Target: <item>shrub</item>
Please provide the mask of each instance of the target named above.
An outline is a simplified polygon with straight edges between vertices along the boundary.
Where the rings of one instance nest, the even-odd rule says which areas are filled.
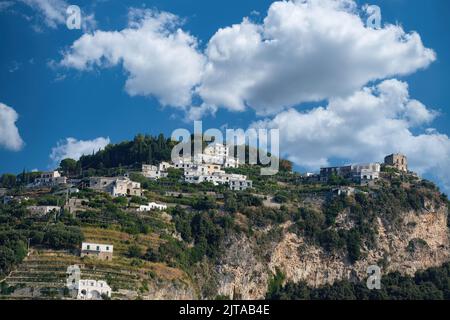
[[[142,256],[142,252],[141,248],[137,245],[130,245],[127,252],[127,256],[130,258],[140,258]]]
[[[75,249],[79,247],[84,238],[80,228],[78,227],[66,226],[61,224],[51,226],[45,233],[43,243],[49,247],[55,249]]]

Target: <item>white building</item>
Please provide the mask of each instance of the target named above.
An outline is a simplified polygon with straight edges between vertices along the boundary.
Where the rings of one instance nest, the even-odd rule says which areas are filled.
[[[210,143],[204,150],[204,154],[209,155],[220,156],[224,157],[228,157],[229,155],[229,151],[227,146],[220,143]]]
[[[158,165],[158,169],[161,171],[166,171],[170,168],[171,168],[175,167],[171,164],[167,162],[164,161],[162,162]]]
[[[356,190],[355,188],[347,186],[341,186],[341,187],[333,189],[332,192],[335,194],[340,196],[341,195],[351,196],[351,195],[355,194]]]
[[[101,300],[103,295],[106,295],[107,297],[111,297],[111,289],[107,282],[102,280],[79,280],[78,285],[78,291],[77,300]]]
[[[54,212],[60,212],[61,208],[62,207],[56,206],[29,206],[28,205],[27,210],[33,215],[43,216],[53,211]]]
[[[66,280],[66,287],[70,290],[78,290],[78,284],[81,278],[81,271],[79,266],[77,265],[69,265],[66,272],[67,277]]]
[[[252,188],[252,181],[245,178],[246,179],[231,179],[229,183],[230,187],[231,190],[240,191],[246,190],[247,189]]]
[[[227,174],[225,171],[221,170],[219,166],[210,164],[208,165],[201,165],[194,167],[189,170],[185,170],[185,182],[198,184],[204,182],[210,182],[215,185],[224,184],[228,184],[231,190],[245,190],[252,187],[252,181],[247,179],[246,175],[234,174]]]
[[[167,209],[167,205],[163,204],[159,204],[155,202],[151,202],[147,205],[142,205],[136,210],[140,212],[145,212],[155,210],[165,210]]]
[[[35,179],[34,183],[33,183],[28,186],[33,187],[47,186],[51,187],[67,183],[67,178],[62,176],[61,175],[58,171],[52,171],[50,172],[43,172],[39,177]]]
[[[338,167],[333,167],[321,168],[320,175],[321,181],[325,182],[334,175],[339,176],[346,179],[352,180],[359,183],[364,184],[371,182],[379,178],[381,169],[381,165],[378,163],[369,163],[367,164],[357,164]]]
[[[159,168],[159,166],[149,165],[144,165],[146,164],[142,165],[142,174],[144,177],[156,180],[168,176],[168,173],[165,171],[161,171]]]
[[[81,252],[81,257],[90,256],[94,256],[100,259],[101,260],[112,260],[113,256],[113,245],[109,244],[104,244],[92,243],[84,242],[82,243]]]
[[[167,171],[169,168],[184,169],[184,180],[188,183],[195,183],[210,182],[215,185],[224,184],[229,184],[231,190],[244,190],[252,187],[252,181],[248,180],[246,176],[226,173],[222,168],[236,168],[240,165],[238,159],[229,157],[229,151],[227,146],[219,143],[212,143],[205,148],[204,153],[194,155],[194,161],[189,157],[179,157],[173,160],[173,163],[161,162],[158,166],[146,165],[142,165],[142,174],[146,177],[154,179],[158,179],[162,177],[167,177]],[[147,206],[140,206],[139,211],[147,211]]]
[[[227,157],[223,166],[226,168],[238,168],[239,166],[239,160],[240,159],[236,158]]]
[[[112,290],[109,285],[105,281],[101,280],[81,279],[81,271],[79,265],[72,265],[67,268],[66,275],[67,275],[66,282],[66,287],[70,290],[76,291],[76,296],[78,300],[101,300],[104,296],[111,297]]]
[[[126,177],[91,177],[89,180],[89,187],[91,189],[108,193],[113,197],[122,196],[142,196],[142,191],[141,186],[139,182],[135,182]]]
[[[379,179],[380,176],[381,166],[379,163],[370,163],[368,164],[364,164],[352,165],[351,168],[352,176],[353,180],[358,182],[365,183],[374,180]]]
[[[307,178],[311,177],[317,174],[309,172],[308,172],[305,173],[300,176]]]
[[[227,146],[219,143],[212,143],[205,148],[203,153],[194,155],[194,162],[198,164],[218,164],[224,167],[229,168],[236,168],[239,166],[239,162],[237,158],[233,158],[229,156],[229,150]]]
[[[180,169],[188,169],[194,166],[195,165],[190,157],[186,157],[184,158],[180,157],[173,160],[173,168]]]

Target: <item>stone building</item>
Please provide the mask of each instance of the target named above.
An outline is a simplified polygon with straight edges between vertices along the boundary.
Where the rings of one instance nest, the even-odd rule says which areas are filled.
[[[102,296],[107,295],[105,296],[111,297],[111,289],[107,282],[102,280],[79,280],[78,285],[78,291],[77,300],[102,300]]]
[[[142,164],[142,175],[147,178],[155,180],[168,176],[168,173],[165,171],[161,171],[158,166]]]
[[[57,206],[48,206],[42,205],[44,206],[27,206],[27,210],[29,211],[31,215],[41,216],[45,216],[47,214],[51,212],[58,213],[61,211],[61,207]]]
[[[406,172],[408,172],[408,167],[407,158],[405,155],[398,153],[394,154],[392,154],[385,157],[384,162],[385,165],[390,166],[396,168],[401,171]]]
[[[140,183],[133,181],[126,177],[91,177],[89,180],[89,188],[91,189],[108,193],[113,197],[122,196],[141,196],[142,192]]]
[[[81,279],[81,271],[79,265],[70,265],[67,269],[66,287],[70,290],[74,291],[78,300],[102,300],[104,296],[111,297],[112,288],[105,281],[101,280]]]
[[[378,163],[369,163],[367,164],[355,164],[346,166],[336,167],[331,167],[321,168],[320,173],[320,181],[327,182],[332,176],[336,176],[353,181],[357,183],[366,184],[375,180],[379,179],[381,169],[381,165]]]
[[[73,198],[69,198],[63,208],[69,212],[70,214],[75,213],[78,211],[82,211],[87,209],[88,207],[89,199],[83,199]]]
[[[63,176],[57,171],[52,171],[48,172],[44,172],[37,178],[35,180],[32,184],[29,185],[29,187],[45,187],[43,186],[51,187],[60,185],[65,184],[67,184],[67,178]]]
[[[69,265],[66,272],[67,277],[66,280],[66,287],[70,290],[78,290],[78,284],[81,278],[81,271],[79,266],[77,265]]]
[[[113,245],[107,244],[103,244],[91,243],[83,242],[82,244],[81,253],[81,257],[89,256],[93,256],[96,257],[101,260],[112,260],[113,256]]]
[[[324,167],[320,169],[320,179],[322,182],[326,182],[333,176],[337,176],[345,178],[349,178],[351,175],[351,166],[349,165],[350,166],[330,167]]]

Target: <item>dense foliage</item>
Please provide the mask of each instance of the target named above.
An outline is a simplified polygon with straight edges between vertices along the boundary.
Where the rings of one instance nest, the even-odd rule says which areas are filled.
[[[126,141],[116,144],[111,144],[105,147],[104,149],[90,155],[82,156],[79,160],[79,165],[83,170],[88,169],[93,169],[114,168],[122,166],[130,166],[139,165],[143,163],[153,164],[170,160],[171,156],[171,150],[176,143],[165,137],[161,133],[159,136],[155,137],[148,135],[137,134],[132,141]]]
[[[188,211],[184,210],[180,207],[175,207],[172,211],[173,217],[177,232],[180,234],[182,241],[169,238],[156,249],[150,248],[145,256],[145,259],[156,262],[165,262],[173,266],[179,266],[189,272],[192,266],[206,257],[214,260],[219,257],[222,251],[221,242],[225,235],[234,228],[234,223],[232,218],[227,215],[219,215],[215,210],[207,211]]]
[[[58,249],[77,249],[83,239],[83,237],[80,227],[66,225],[58,221],[54,222],[54,216],[44,217],[34,217],[30,216],[24,206],[13,202],[7,205],[0,205],[0,276],[3,276],[9,272],[13,266],[20,262],[26,256],[28,243],[34,246],[40,246],[45,248]]]
[[[275,300],[372,300],[421,300],[450,299],[450,263],[446,263],[441,267],[432,268],[416,273],[414,277],[403,276],[398,273],[392,273],[381,278],[381,290],[369,290],[366,285],[365,281],[354,283],[347,281],[340,281],[334,284],[318,288],[313,288],[309,287],[303,282],[295,284],[289,282],[284,286],[273,279],[280,279],[280,274],[274,276],[270,283],[267,298]]]

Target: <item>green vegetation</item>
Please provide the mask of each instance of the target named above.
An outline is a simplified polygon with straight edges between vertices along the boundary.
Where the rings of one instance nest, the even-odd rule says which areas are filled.
[[[78,166],[85,170],[102,170],[108,168],[116,168],[124,166],[140,166],[141,163],[155,164],[161,161],[166,161],[170,160],[171,150],[176,143],[165,137],[161,133],[159,136],[155,137],[148,135],[137,134],[132,141],[125,141],[118,144],[110,144],[103,149],[92,155],[84,156],[80,158]]]
[[[191,212],[186,211],[179,207],[175,207],[171,212],[177,232],[179,233],[183,241],[176,240],[170,237],[165,238],[163,243],[156,249],[150,248],[144,257],[151,262],[163,262],[167,263],[171,266],[177,266],[182,268],[189,273],[193,265],[203,259],[203,257],[207,257],[211,259],[215,259],[219,257],[222,251],[221,246],[221,242],[225,235],[233,229],[234,225],[233,219],[229,216],[219,214],[214,210],[206,212],[205,211]],[[188,246],[191,242],[192,246]]]
[[[47,223],[54,217],[44,217],[44,221],[41,217],[30,217],[27,212],[24,206],[13,202],[7,205],[0,205],[0,277],[5,275],[26,256],[28,241],[32,245],[55,249],[73,249],[78,248],[83,238],[83,236],[80,228],[75,226],[69,226],[59,222],[52,224]]]
[[[274,300],[433,300],[450,299],[450,263],[446,263],[442,267],[432,268],[416,273],[414,277],[403,276],[398,273],[391,273],[381,278],[381,290],[369,290],[366,285],[365,281],[354,283],[347,281],[340,281],[332,285],[329,285],[318,288],[310,288],[303,282],[295,284],[290,282],[283,286],[274,286],[269,282],[269,290],[266,298]]]
[[[267,295],[269,297],[271,297],[275,295],[282,290],[283,290],[283,284],[286,278],[282,271],[278,268],[276,268],[276,272],[269,281]]]
[[[88,259],[77,257],[80,244],[84,239],[114,244],[114,261],[100,265],[108,275],[106,279],[114,289],[137,285],[139,296],[149,291],[151,281],[160,281],[162,271],[177,274],[170,281],[185,277],[194,282],[201,274],[204,278],[198,288],[203,296],[221,299],[228,297],[217,295],[217,283],[213,269],[220,261],[229,240],[246,236],[256,244],[257,256],[267,262],[275,245],[282,240],[287,230],[303,238],[306,243],[322,247],[326,253],[336,253],[353,263],[364,258],[365,252],[376,245],[378,218],[393,230],[402,226],[402,215],[413,210],[419,215],[430,207],[448,204],[447,196],[440,194],[438,188],[430,182],[386,168],[382,179],[373,187],[361,187],[335,175],[327,184],[310,181],[292,172],[292,163],[282,159],[279,173],[272,176],[260,176],[261,165],[244,165],[239,168],[226,168],[227,172],[247,175],[253,182],[254,189],[241,192],[230,191],[227,185],[216,186],[211,183],[191,184],[182,181],[183,172],[178,169],[170,169],[167,177],[156,181],[148,179],[137,172],[143,163],[155,164],[169,160],[173,143],[162,135],[157,137],[137,135],[134,140],[108,146],[102,151],[83,157],[78,161],[65,158],[58,168],[68,176],[82,178],[94,175],[112,176],[129,172],[131,180],[140,182],[144,190],[142,197],[115,197],[80,187],[81,191],[71,196],[86,200],[76,213],[64,211],[43,216],[31,216],[26,207],[30,205],[64,205],[66,198],[52,193],[56,189],[31,190],[22,187],[35,179],[37,173],[5,174],[0,177],[0,187],[8,188],[7,192],[21,198],[0,206],[0,278],[28,262],[20,263],[28,253],[28,244],[36,251],[49,251],[36,259],[50,264],[56,261],[65,268],[68,263],[80,263],[95,270],[97,266]],[[387,275],[383,280],[384,289],[378,292],[368,291],[363,284],[355,284],[343,281],[331,286],[315,289],[309,288],[304,284],[285,283],[285,275],[277,268],[269,282],[268,297],[275,299],[317,299],[324,298],[375,299],[413,297],[448,297],[448,287],[438,281],[448,281],[448,265],[429,274],[420,274],[413,278],[402,277],[396,274]],[[166,211],[137,212],[136,208],[151,201],[167,203],[169,207]],[[337,196],[332,192],[336,187],[350,185],[356,188],[355,195]],[[412,252],[428,245],[422,239],[412,239],[406,249]],[[51,298],[63,293],[50,288],[42,288],[41,294]],[[64,274],[64,270],[58,274],[41,275],[39,280],[52,281]],[[4,284],[0,289],[3,294],[14,291],[17,287]],[[137,273],[125,275],[130,269]],[[18,270],[21,277],[27,271]]]

